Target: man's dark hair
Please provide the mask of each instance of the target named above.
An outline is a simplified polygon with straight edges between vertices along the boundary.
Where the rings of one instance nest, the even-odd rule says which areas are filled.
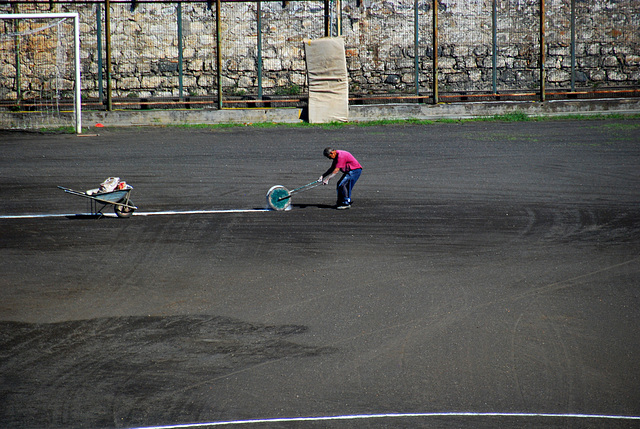
[[[323,155],[328,158],[330,154],[330,153],[334,151],[334,149],[330,147],[324,148]]]

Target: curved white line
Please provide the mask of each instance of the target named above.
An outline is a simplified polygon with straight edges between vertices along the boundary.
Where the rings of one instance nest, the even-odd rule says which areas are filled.
[[[436,412],[432,413],[398,413],[376,414],[345,415],[335,416],[302,417],[242,420],[198,423],[183,424],[160,426],[140,427],[131,429],[171,429],[207,427],[250,424],[267,423],[298,422],[309,422],[339,420],[374,419],[383,418],[400,418],[423,417],[535,417],[558,418],[589,419],[628,420],[640,420],[640,416],[605,415],[597,414],[574,414],[532,413],[472,412]]]

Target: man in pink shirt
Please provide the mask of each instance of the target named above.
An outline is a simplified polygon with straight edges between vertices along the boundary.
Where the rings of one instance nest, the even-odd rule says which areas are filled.
[[[353,187],[361,175],[362,167],[352,154],[343,150],[336,150],[330,147],[326,147],[323,152],[326,157],[333,160],[331,167],[317,180],[325,185],[328,184],[329,180],[340,172],[344,173],[337,185],[337,198],[336,209],[348,209],[351,205],[351,192]]]

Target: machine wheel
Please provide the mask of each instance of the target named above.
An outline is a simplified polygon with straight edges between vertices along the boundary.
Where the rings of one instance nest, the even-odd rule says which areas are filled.
[[[286,210],[290,206],[291,202],[290,193],[284,186],[276,185],[269,189],[266,195],[267,204],[271,209],[279,211]]]

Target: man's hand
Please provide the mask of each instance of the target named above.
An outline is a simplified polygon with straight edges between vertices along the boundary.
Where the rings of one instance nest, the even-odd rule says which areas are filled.
[[[325,173],[326,175],[321,176],[322,183],[325,185],[326,185],[329,183],[330,179],[340,172],[341,171],[337,168],[332,172]]]

